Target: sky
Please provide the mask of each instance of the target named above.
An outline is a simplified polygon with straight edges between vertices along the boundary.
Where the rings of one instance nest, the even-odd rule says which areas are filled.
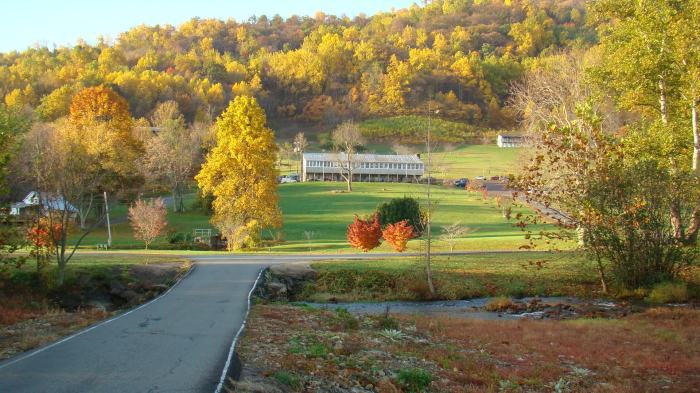
[[[3,17],[0,26],[0,53],[15,50],[20,51],[37,44],[51,47],[73,45],[80,38],[90,43],[94,43],[99,35],[116,38],[118,34],[140,24],[165,24],[178,25],[194,17],[226,19],[232,18],[241,22],[253,15],[271,15],[278,14],[285,18],[291,15],[314,15],[318,10],[328,14],[354,16],[360,13],[372,15],[378,12],[407,7],[418,0],[342,0],[338,1],[322,0],[166,0],[121,0],[117,1],[99,0],[5,0],[2,9]]]

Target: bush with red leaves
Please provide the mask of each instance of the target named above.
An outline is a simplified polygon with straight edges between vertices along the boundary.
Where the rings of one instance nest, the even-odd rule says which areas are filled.
[[[408,239],[409,240],[415,237],[414,228],[409,224],[408,220],[403,220],[396,223],[388,224],[382,232],[383,238],[398,252],[406,251]]]
[[[356,216],[354,222],[348,226],[347,237],[349,244],[353,247],[366,252],[379,246],[381,242],[382,232],[378,214],[375,213],[372,217],[365,220],[363,220]]]

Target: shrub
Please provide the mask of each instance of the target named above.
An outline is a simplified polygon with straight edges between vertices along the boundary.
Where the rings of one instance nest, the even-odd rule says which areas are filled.
[[[433,378],[430,372],[422,369],[414,368],[402,369],[397,372],[397,382],[408,392],[422,392],[429,386]]]
[[[185,240],[185,234],[183,233],[178,232],[174,230],[172,230],[167,233],[166,238],[167,242],[170,244],[179,244],[184,242]]]
[[[653,304],[676,303],[681,303],[688,300],[688,291],[687,284],[676,282],[663,282],[655,285],[646,300]]]
[[[315,358],[326,357],[329,352],[329,348],[324,344],[313,339],[311,342],[304,342],[298,338],[292,338],[289,343],[289,353],[302,355],[311,358]]]
[[[408,240],[415,237],[415,234],[412,226],[408,222],[408,220],[403,220],[396,223],[388,224],[382,232],[383,238],[398,252],[402,252],[406,250]]]
[[[379,206],[377,210],[382,227],[402,221],[406,219],[413,229],[415,236],[419,236],[422,232],[423,226],[422,214],[419,202],[415,198],[407,197],[396,198]]]
[[[395,280],[395,276],[389,273],[381,271],[373,271],[365,271],[358,275],[356,283],[357,289],[370,292],[385,292],[395,288],[396,287]]]
[[[490,300],[485,306],[485,310],[494,312],[498,312],[505,311],[510,308],[514,306],[514,304],[510,298],[500,296],[502,297],[497,297]]]
[[[349,244],[353,247],[366,252],[379,246],[381,242],[382,233],[378,214],[375,213],[372,218],[363,220],[356,216],[354,222],[348,226],[347,233],[347,237]]]
[[[504,287],[501,291],[502,295],[509,296],[516,298],[521,298],[527,295],[527,289],[526,285],[522,282],[518,281],[512,281],[505,284],[504,283]]]
[[[334,319],[343,329],[348,330],[355,330],[359,328],[359,320],[348,311],[345,309],[339,307],[335,309],[336,315]]]
[[[384,330],[396,330],[399,328],[399,324],[397,320],[387,315],[382,316],[378,318],[379,327]]]
[[[387,292],[397,287],[396,277],[390,273],[379,271],[367,271],[359,272],[349,269],[342,269],[334,271],[323,271],[319,273],[315,283],[315,287],[318,291],[338,294],[358,291],[373,292]],[[311,293],[311,287],[308,292]]]
[[[460,280],[441,279],[436,282],[436,288],[438,297],[448,300],[458,300],[482,296],[484,292],[484,288],[480,284],[473,282],[467,282]]]
[[[302,386],[301,379],[297,376],[291,373],[284,371],[278,371],[272,375],[272,378],[281,384],[289,387],[295,390],[299,390]]]
[[[347,269],[343,269],[335,271],[321,271],[317,278],[316,283],[317,289],[323,292],[336,293],[347,293],[351,292],[355,289],[357,281],[357,274],[355,271]]]

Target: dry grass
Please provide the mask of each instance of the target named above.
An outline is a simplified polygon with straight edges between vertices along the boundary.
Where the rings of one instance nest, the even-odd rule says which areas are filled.
[[[491,300],[485,305],[484,309],[487,311],[502,312],[514,307],[514,303],[510,298],[504,297],[496,297]]]
[[[83,310],[69,313],[56,309],[48,309],[41,313],[34,311],[34,317],[9,325],[0,326],[0,360],[54,341],[61,337],[65,336],[105,318],[110,314],[95,309]]]
[[[567,321],[483,321],[442,317],[400,316],[398,327],[403,336],[395,340],[383,337],[381,324],[376,317],[360,317],[359,329],[348,329],[338,322],[338,313],[307,308],[275,305],[254,306],[249,326],[240,348],[245,367],[251,367],[263,381],[281,373],[294,376],[303,382],[296,391],[310,392],[320,386],[372,386],[376,392],[400,392],[402,387],[397,378],[398,371],[405,368],[426,370],[432,377],[430,392],[515,392],[526,391],[611,392],[700,392],[700,309],[656,308],[620,319],[583,319]],[[325,346],[329,353],[316,357],[308,348],[316,344]]]
[[[450,354],[439,350],[425,354],[433,359],[449,359],[445,365],[454,371],[454,376],[486,389],[494,374],[525,386],[564,377],[575,367],[584,368],[592,372],[582,391],[670,391],[683,392],[698,391],[700,384],[700,312],[696,310],[661,308],[654,309],[619,320],[585,319],[566,321],[480,321],[444,318],[417,318],[418,329],[441,341],[448,341],[461,348],[474,348],[487,355],[490,361],[475,362],[473,357],[450,359]]]

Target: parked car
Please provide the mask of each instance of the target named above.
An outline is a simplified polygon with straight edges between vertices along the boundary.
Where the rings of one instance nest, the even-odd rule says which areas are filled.
[[[484,176],[477,176],[476,175],[475,180],[482,180],[480,181],[486,180],[486,177]]]
[[[499,176],[494,176],[490,177],[490,180],[493,181],[497,181],[501,180],[501,177]]]
[[[280,183],[284,184],[287,183],[294,183],[298,182],[298,180],[292,177],[288,176],[282,176]]]
[[[468,179],[464,178],[462,178],[455,181],[454,182],[454,186],[460,188],[464,188],[466,187],[468,183]]]

